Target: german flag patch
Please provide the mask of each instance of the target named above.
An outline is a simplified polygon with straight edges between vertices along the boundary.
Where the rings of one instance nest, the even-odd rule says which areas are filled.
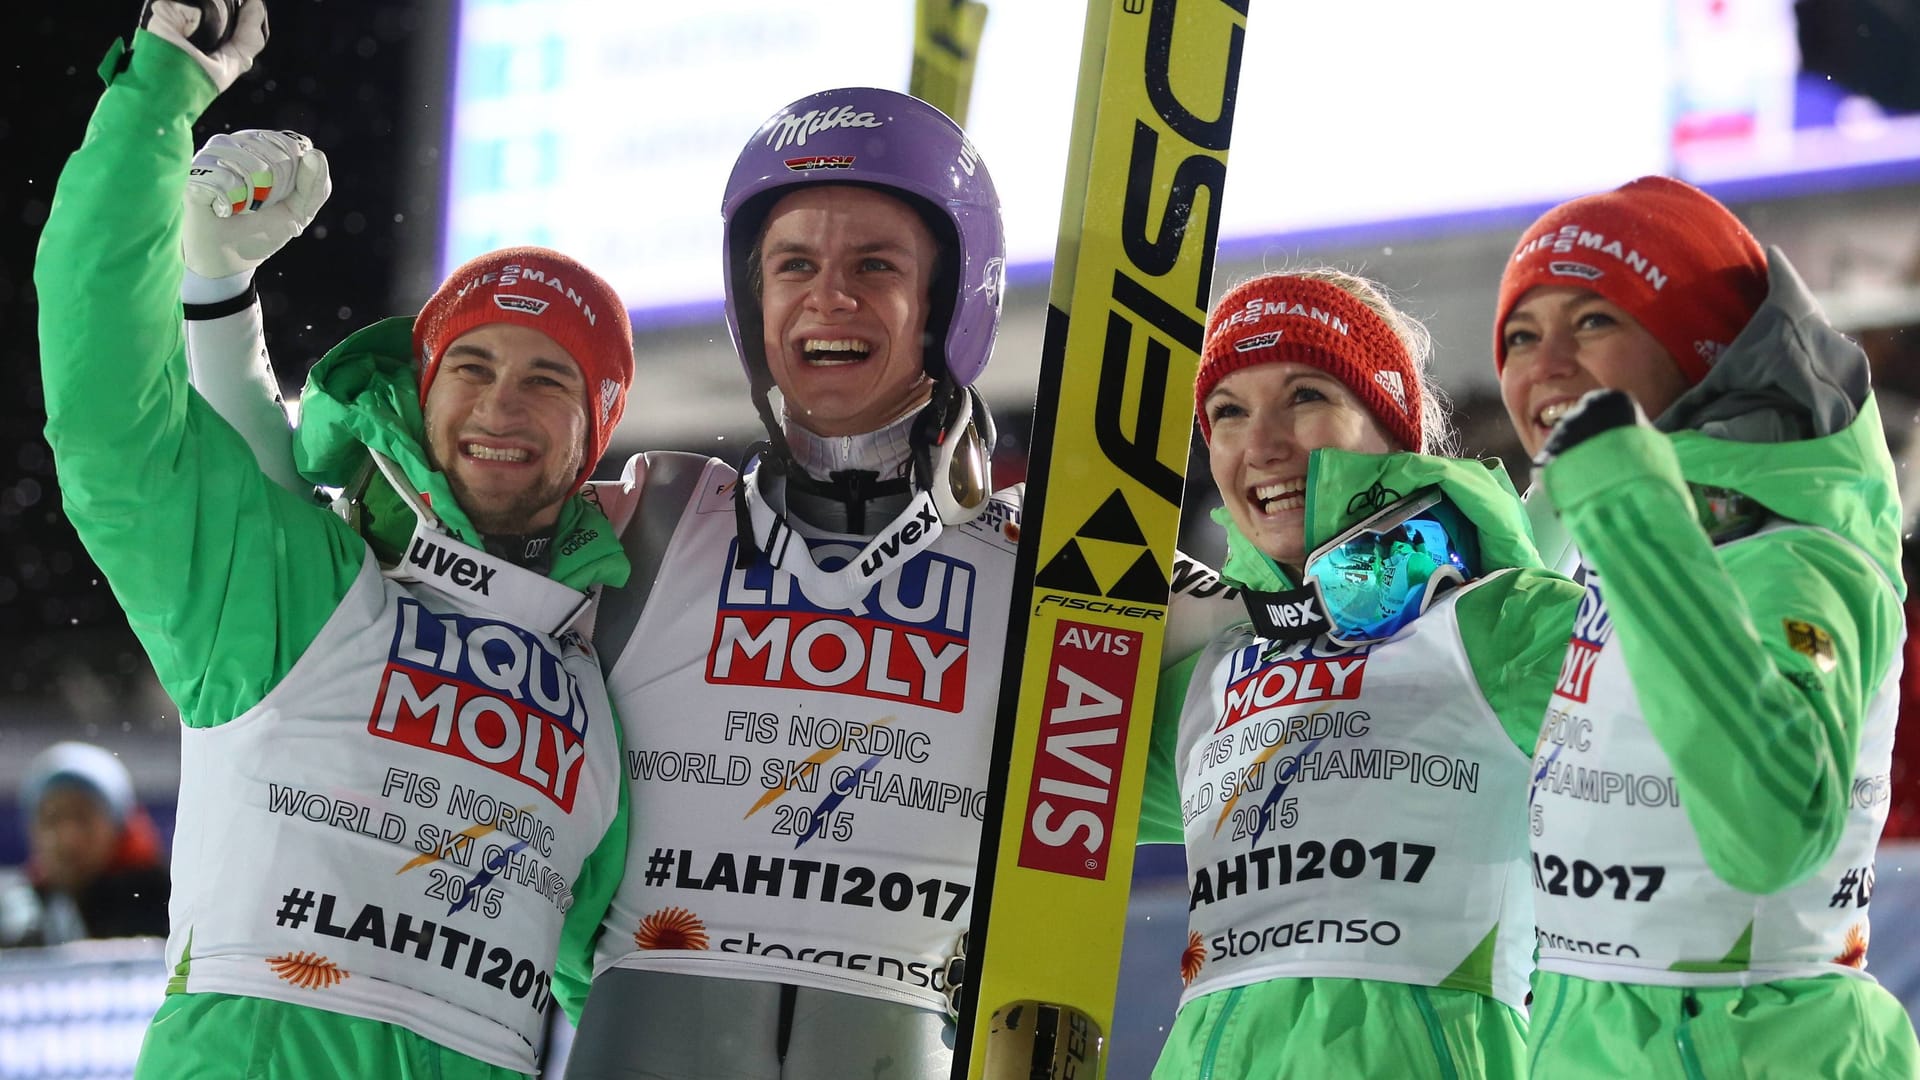
[[[1789,645],[1793,650],[1809,658],[1821,674],[1831,673],[1837,664],[1834,646],[1830,635],[1824,629],[1804,621],[1787,619],[1783,621]]]

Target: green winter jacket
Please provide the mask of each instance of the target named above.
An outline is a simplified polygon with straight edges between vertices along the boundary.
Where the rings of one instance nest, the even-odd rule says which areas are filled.
[[[1190,1002],[1177,1016],[1154,1074],[1156,1078],[1380,1076],[1384,1077],[1524,1077],[1525,1018],[1490,996],[1474,990],[1338,978],[1281,979],[1212,993]],[[1483,576],[1505,568],[1517,568],[1462,592],[1455,607],[1468,659],[1484,697],[1517,747],[1530,756],[1553,690],[1582,591],[1568,579],[1542,569],[1517,496],[1499,464],[1412,454],[1364,455],[1323,448],[1309,457],[1304,530],[1309,551],[1370,512],[1354,498],[1378,485],[1403,494],[1436,483],[1478,529]],[[1184,842],[1176,753],[1179,719],[1199,654],[1170,667],[1159,684],[1141,821],[1140,842]],[[1233,583],[1269,592],[1293,587],[1285,571],[1244,539],[1221,509],[1213,515],[1227,530],[1228,556],[1222,576]]]
[[[35,267],[48,428],[66,510],[188,727],[213,727],[249,711],[285,677],[349,591],[369,550],[398,552],[413,528],[411,513],[381,484],[370,492],[366,538],[338,516],[269,481],[240,437],[189,387],[179,296],[181,195],[194,147],[191,124],[215,93],[203,70],[181,50],[141,31],[128,62],[118,43],[100,70],[110,84],[59,181]],[[407,319],[376,324],[346,340],[315,368],[297,453],[318,479],[337,482],[367,460],[369,446],[395,460],[461,540],[478,545],[443,478],[425,462]],[[329,1075],[338,1062],[273,1052],[271,1031],[298,1031],[314,1044],[390,1055],[392,1076],[507,1074],[393,1026],[279,1003],[206,994],[175,994],[163,1005],[143,1054],[143,1075],[183,1075],[203,1066],[234,1070],[258,1054],[280,1075]],[[577,879],[555,972],[555,995],[576,1016],[591,974],[591,939],[624,866],[626,801],[623,784],[617,817]],[[557,543],[553,578],[578,589],[625,582],[629,563],[600,511],[576,497],[563,509],[557,536],[587,538],[584,543]]]
[[[1861,351],[1829,326],[1797,275],[1775,249],[1767,302],[1703,380],[1649,427],[1616,429],[1575,447],[1548,465],[1542,483],[1570,540],[1605,582],[1607,610],[1650,729],[1671,764],[1680,799],[1712,871],[1735,889],[1764,895],[1803,881],[1832,855],[1846,820],[1865,709],[1900,651],[1903,629],[1898,490]],[[1536,972],[1531,1054],[1538,1076],[1640,1075],[1682,1078],[1920,1076],[1920,1059],[1910,1021],[1893,997],[1870,981],[1839,976],[1783,980],[1751,987],[1682,988],[1601,982]],[[1701,527],[1688,483],[1742,491],[1781,518],[1821,527],[1768,533],[1716,550]],[[1787,619],[1811,622],[1832,636],[1831,665],[1795,650],[1782,627]]]

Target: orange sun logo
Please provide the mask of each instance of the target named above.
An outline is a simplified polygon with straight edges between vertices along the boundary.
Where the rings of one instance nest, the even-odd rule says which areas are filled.
[[[298,952],[270,958],[265,961],[278,977],[296,986],[306,989],[327,989],[346,979],[349,973],[330,960],[316,953]]]
[[[708,950],[709,939],[704,925],[698,917],[686,909],[678,907],[669,907],[648,915],[643,919],[634,935],[634,942],[640,950]]]
[[[1843,951],[1833,959],[1834,963],[1859,969],[1864,969],[1868,945],[1868,938],[1865,923],[1856,923],[1848,930]]]
[[[1190,985],[1199,975],[1206,961],[1206,953],[1201,936],[1196,932],[1190,931],[1188,944],[1181,957],[1180,967],[1183,984]]]

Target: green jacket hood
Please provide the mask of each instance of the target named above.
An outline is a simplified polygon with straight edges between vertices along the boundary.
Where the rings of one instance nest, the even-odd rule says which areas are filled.
[[[473,531],[464,513],[455,506],[446,479],[429,465],[424,450],[425,432],[416,379],[410,359],[412,319],[395,316],[355,332],[329,351],[311,370],[301,399],[300,422],[294,437],[295,464],[305,479],[320,485],[342,487],[352,483],[370,462],[369,450],[376,451],[397,463],[411,482],[431,497],[431,505],[449,528],[469,538]]]
[[[1702,382],[1687,392],[1659,418],[1656,426],[1669,433],[1684,476],[1691,483],[1739,490],[1786,519],[1828,528],[1862,548],[1895,583],[1901,582],[1899,488],[1870,384],[1868,360],[1860,347],[1833,328],[1800,278],[1777,249],[1769,249],[1769,297]]]
[[[1511,567],[1539,567],[1543,564],[1529,533],[1524,508],[1498,459],[1475,460],[1409,453],[1363,454],[1334,449],[1318,449],[1309,455],[1305,504],[1305,541],[1309,552],[1363,518],[1424,487],[1438,485],[1454,505],[1472,522],[1478,533],[1483,574]],[[1228,552],[1222,573],[1230,582],[1261,591],[1279,591],[1296,587],[1286,571],[1239,533],[1223,506],[1212,515],[1226,529]]]
[[[426,437],[416,375],[411,359],[413,319],[394,316],[358,330],[327,353],[311,370],[301,399],[300,422],[294,434],[294,461],[303,477],[313,483],[336,488],[353,485],[371,464],[370,449],[394,462],[452,536],[476,548],[485,543],[456,499],[446,476],[432,466],[424,450]],[[564,502],[554,533],[552,579],[581,590],[596,584],[622,585],[630,574],[630,562],[605,515],[577,491]],[[403,549],[414,523],[381,474],[374,472],[364,499],[379,511],[368,518],[379,546],[392,550]]]

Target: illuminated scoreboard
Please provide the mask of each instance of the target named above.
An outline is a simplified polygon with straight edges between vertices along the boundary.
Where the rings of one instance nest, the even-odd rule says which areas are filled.
[[[1792,0],[1619,0],[1599,19],[1590,5],[1486,0],[1463,6],[1412,0],[1371,0],[1359,4],[1255,5],[1249,23],[1221,238],[1228,258],[1285,258],[1317,241],[1358,233],[1385,243],[1439,229],[1516,228],[1545,205],[1659,171],[1687,178],[1727,196],[1793,194],[1851,184],[1890,164],[1920,162],[1920,117],[1889,115],[1801,68]],[[533,242],[561,248],[608,275],[643,325],[715,316],[721,295],[719,206],[730,167],[743,142],[775,108],[813,91],[847,84],[907,88],[913,0],[845,0],[830,7],[750,0],[634,4],[620,0],[462,0],[457,23],[441,270],[496,246]],[[966,127],[990,167],[1002,199],[1013,283],[1042,281],[1055,244],[1083,5],[1065,0],[991,2]],[[1209,101],[1207,88],[1173,86],[1181,100]]]

